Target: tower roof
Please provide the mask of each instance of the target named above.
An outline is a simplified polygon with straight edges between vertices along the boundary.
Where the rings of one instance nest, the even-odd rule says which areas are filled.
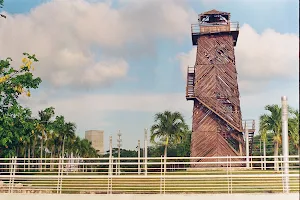
[[[227,12],[219,11],[214,9],[200,14],[201,15],[209,15],[218,14],[225,15],[229,15],[231,14]]]

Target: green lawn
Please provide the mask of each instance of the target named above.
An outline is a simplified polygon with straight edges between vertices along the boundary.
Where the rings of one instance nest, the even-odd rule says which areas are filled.
[[[154,176],[160,175],[162,173],[148,173],[149,176],[140,175],[140,177],[131,178],[125,175],[121,178],[117,176],[113,177],[110,181],[105,177],[96,178],[97,173],[71,173],[63,176],[62,183],[62,193],[81,193],[85,192],[102,193],[107,193],[109,185],[112,189],[113,193],[158,193],[162,192],[169,193],[228,193],[228,188],[232,188],[232,193],[255,193],[262,192],[267,193],[282,192],[282,177],[258,177],[259,175],[268,174],[279,174],[283,172],[277,172],[270,170],[267,171],[255,170],[231,171],[230,174],[237,175],[239,174],[258,175],[253,177],[233,177],[232,179],[225,177],[200,177],[197,175],[227,175],[227,170],[213,170],[209,171],[205,170],[200,170],[198,171],[185,171],[169,172],[165,174],[171,176],[165,179]],[[35,175],[26,177],[26,180],[15,180],[15,183],[20,182],[25,185],[32,185],[27,188],[35,188],[39,190],[44,189],[48,189],[56,192],[58,180],[56,179],[42,178],[36,179]],[[293,192],[299,192],[299,176],[295,177],[290,177],[290,190]],[[292,174],[299,174],[299,171],[294,170],[289,172]],[[186,177],[177,177],[177,175],[185,176]],[[93,175],[94,177],[88,177],[89,175]]]

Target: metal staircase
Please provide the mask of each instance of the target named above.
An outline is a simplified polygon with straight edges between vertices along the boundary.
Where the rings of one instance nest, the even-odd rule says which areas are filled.
[[[253,141],[254,131],[253,133],[249,133],[248,135],[249,139],[249,153],[250,155],[248,156],[252,156],[253,152],[252,154],[253,150]]]
[[[245,134],[245,130],[248,129],[248,133],[249,149],[249,156],[252,156],[253,146],[254,135],[255,129],[255,120],[251,119],[247,120],[243,120],[243,123],[242,121],[244,128],[243,126],[243,131]]]
[[[195,81],[195,67],[192,67],[188,66],[187,73],[187,78],[186,95],[186,99],[189,100],[194,99],[195,97],[194,87]]]

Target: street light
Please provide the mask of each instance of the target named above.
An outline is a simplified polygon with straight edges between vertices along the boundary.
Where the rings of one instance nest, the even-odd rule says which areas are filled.
[[[118,137],[117,142],[119,143],[117,144],[118,148],[118,173],[120,176],[120,151],[122,139],[121,140],[121,135],[122,135],[120,131],[120,129],[117,135]]]
[[[147,128],[145,128],[144,131],[144,160],[145,158],[144,163],[145,171],[145,175],[147,175],[147,153],[148,145],[147,143],[148,139],[147,132]]]
[[[137,148],[138,152],[138,174],[139,176],[141,171],[140,166],[140,140],[138,140],[138,144]]]

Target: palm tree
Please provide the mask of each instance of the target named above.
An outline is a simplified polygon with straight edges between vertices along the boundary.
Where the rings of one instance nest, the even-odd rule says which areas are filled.
[[[50,107],[38,112],[39,118],[39,120],[37,124],[37,129],[40,133],[41,138],[40,143],[41,143],[40,150],[40,158],[44,158],[43,157],[44,146],[43,148],[45,137],[46,139],[46,135],[49,130],[49,123],[51,123],[50,119],[54,116],[55,112],[53,107]],[[43,165],[42,164],[40,167],[41,171],[43,167]],[[42,163],[42,159],[41,162]]]
[[[298,151],[298,156],[299,154],[300,149],[299,144],[299,110],[291,110],[291,114],[294,116],[291,118],[289,118],[289,131],[290,137],[292,140],[293,144],[296,148]]]
[[[181,142],[188,132],[188,127],[181,113],[177,112],[164,111],[163,113],[159,113],[155,114],[154,120],[155,124],[151,126],[150,132],[151,130],[151,142],[155,144],[155,139],[159,139],[161,143],[165,146],[164,155],[166,158],[167,156],[167,148],[169,144],[174,145],[181,143]]]
[[[76,136],[74,140],[74,142],[71,148],[72,149],[72,153],[76,156],[78,157],[80,152],[80,145],[81,141],[80,137]]]
[[[69,122],[68,122],[64,124],[63,131],[62,130],[63,138],[62,155],[63,158],[65,154],[65,142],[67,141],[71,142],[75,139],[75,135],[76,127],[75,123]]]
[[[260,133],[261,138],[260,136],[261,141],[263,141],[263,152],[264,160],[263,158],[264,162],[264,170],[266,170],[266,145],[267,135],[267,131],[264,127],[263,129],[263,125],[260,125],[260,131],[259,129]]]
[[[61,156],[62,154],[62,149],[64,136],[62,132],[63,132],[64,124],[65,126],[65,121],[63,116],[56,116],[55,120],[53,122],[52,127],[54,134],[55,132],[56,137],[54,139],[53,137],[55,145],[58,146],[56,153],[57,153],[57,157]]]
[[[37,129],[40,131],[41,135],[41,150],[40,148],[41,153],[41,157],[42,159],[43,149],[44,140],[46,137],[46,135],[49,128],[50,119],[54,116],[55,112],[53,107],[50,107],[38,112],[39,118],[40,118],[37,125]]]
[[[274,168],[275,170],[279,170],[278,159],[276,156],[278,156],[279,144],[280,146],[281,140],[281,132],[282,128],[281,113],[281,108],[277,105],[267,105],[266,107],[265,105],[265,110],[270,112],[268,114],[264,114],[260,116],[260,130],[264,130],[269,131],[273,134],[274,150],[274,154],[275,158],[274,159],[275,163],[274,164]]]

